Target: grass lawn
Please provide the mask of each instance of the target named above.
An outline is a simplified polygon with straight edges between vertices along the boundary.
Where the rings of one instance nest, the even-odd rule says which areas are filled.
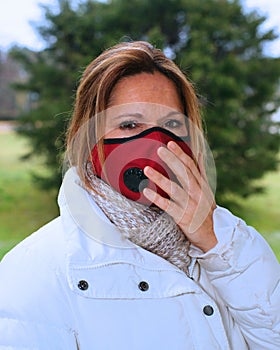
[[[26,153],[27,147],[26,141],[14,133],[0,133],[0,258],[18,242],[57,215],[58,211],[56,203],[56,192],[45,192],[37,188],[32,182],[31,172],[38,168],[43,172],[43,168],[38,162],[32,161],[23,162],[19,158]]]
[[[39,189],[32,183],[31,170],[35,170],[45,171],[43,167],[37,162],[33,161],[23,162],[18,159],[27,151],[27,145],[26,141],[14,133],[10,132],[0,133],[0,258],[17,243],[25,237],[56,216],[58,212],[56,201],[57,191],[51,192],[46,192]],[[262,233],[269,243],[280,261],[280,171],[268,174],[262,181],[266,188],[266,192],[261,195],[256,195],[252,196],[248,199],[241,201],[242,207],[241,212],[235,214],[240,215],[249,224],[255,227],[258,231]]]
[[[248,224],[253,226],[264,236],[271,246],[280,262],[280,168],[277,172],[269,173],[259,182],[265,186],[265,191],[260,195],[254,195],[243,201],[242,216]]]

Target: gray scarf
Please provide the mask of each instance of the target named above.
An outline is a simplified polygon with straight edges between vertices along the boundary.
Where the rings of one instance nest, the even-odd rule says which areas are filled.
[[[157,208],[151,208],[128,199],[115,190],[105,182],[94,175],[88,166],[88,174],[92,188],[90,193],[97,204],[109,219],[120,231],[128,239],[135,244],[165,259],[176,266],[187,274],[189,265],[191,260],[188,254],[190,244],[183,232],[169,215]]]

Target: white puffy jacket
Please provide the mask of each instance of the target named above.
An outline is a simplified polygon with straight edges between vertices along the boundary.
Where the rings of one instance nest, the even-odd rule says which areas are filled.
[[[0,265],[0,349],[35,350],[174,350],[250,349],[259,350],[280,350],[280,270],[279,265],[270,248],[257,232],[225,209],[218,207],[214,213],[214,227],[219,242],[215,248],[205,254],[194,247],[191,248],[192,262],[190,269],[191,278],[165,260],[137,246],[123,242],[112,224],[108,222],[79,184],[75,173],[70,170],[66,175],[59,196],[61,216],[54,220],[26,239],[5,256]]]

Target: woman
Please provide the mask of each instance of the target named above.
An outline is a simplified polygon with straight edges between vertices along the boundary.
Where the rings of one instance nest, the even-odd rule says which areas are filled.
[[[78,89],[73,117],[68,130],[67,153],[67,168],[59,195],[60,216],[32,235],[7,254],[0,265],[0,348],[19,349],[105,349],[184,349],[280,349],[280,314],[279,265],[270,248],[257,232],[225,209],[217,206],[204,168],[206,149],[202,136],[198,102],[192,87],[178,67],[159,50],[144,42],[121,43],[104,52],[86,67]]]

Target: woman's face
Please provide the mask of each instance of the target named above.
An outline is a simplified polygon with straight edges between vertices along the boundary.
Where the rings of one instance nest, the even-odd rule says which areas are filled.
[[[153,73],[155,74],[143,73],[123,78],[116,84],[111,94],[108,107],[110,112],[106,113],[105,132],[105,138],[120,138],[129,137],[138,134],[146,129],[158,126],[166,129],[179,136],[187,136],[187,130],[185,121],[184,110],[178,93],[175,86],[174,82],[158,72]]]

